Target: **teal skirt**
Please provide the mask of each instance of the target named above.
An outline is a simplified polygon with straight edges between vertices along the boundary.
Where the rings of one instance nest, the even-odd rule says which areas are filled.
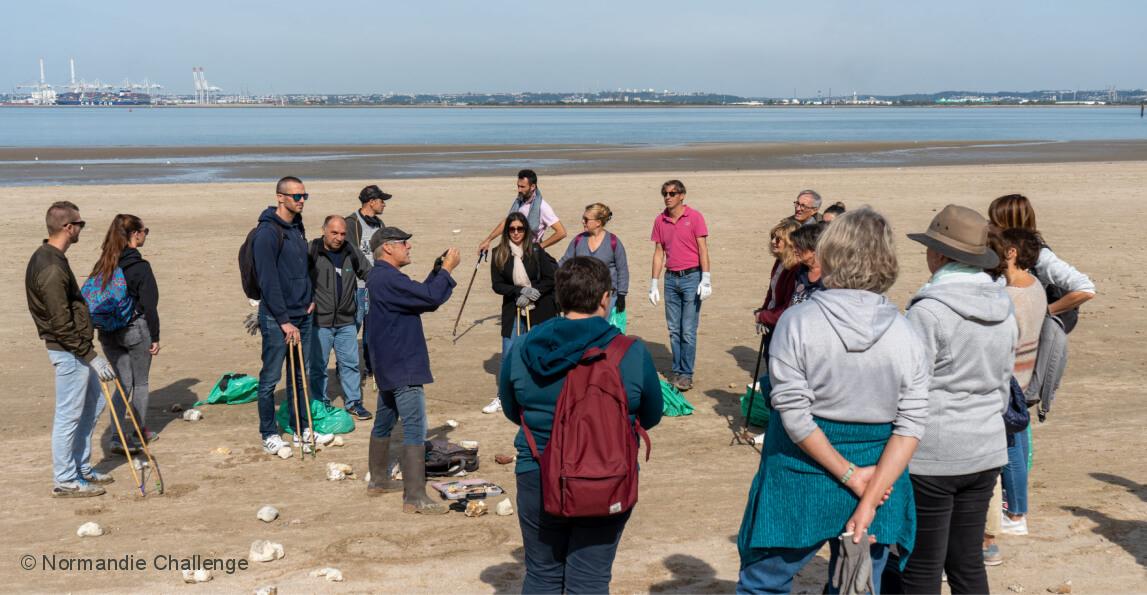
[[[780,415],[771,415],[759,469],[752,483],[738,538],[738,547],[743,567],[759,559],[766,550],[776,548],[807,548],[840,536],[860,499],[791,441],[780,422]],[[880,544],[898,544],[902,564],[906,561],[914,545],[916,522],[913,492],[907,470],[895,481],[893,491],[887,502],[877,508],[875,518],[868,531]],[[815,418],[816,423],[837,451],[858,467],[876,465],[892,433],[892,423],[872,424],[837,422]]]

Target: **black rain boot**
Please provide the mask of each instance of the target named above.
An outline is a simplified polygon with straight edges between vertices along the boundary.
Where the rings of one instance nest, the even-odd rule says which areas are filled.
[[[404,445],[401,467],[403,478],[403,513],[444,514],[450,511],[446,504],[436,501],[427,495],[425,484],[425,457],[426,451],[424,445]]]
[[[368,483],[368,495],[377,495],[399,491],[403,486],[402,482],[391,479],[389,471],[389,449],[390,437],[382,438],[371,436],[369,445],[368,466],[371,479]]]

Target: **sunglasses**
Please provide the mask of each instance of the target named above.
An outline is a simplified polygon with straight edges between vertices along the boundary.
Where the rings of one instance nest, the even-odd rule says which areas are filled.
[[[525,231],[525,227],[521,226],[510,226],[507,230],[511,233],[524,233]]]
[[[68,223],[64,225],[70,225],[78,228],[82,230],[86,225],[86,221],[82,220],[75,220]]]
[[[142,229],[137,232],[142,233],[144,234],[142,235],[148,236],[150,232],[149,228],[146,227]]]
[[[684,194],[683,192],[675,191],[662,191],[661,193],[663,197],[675,197]]]
[[[309,199],[309,193],[298,193],[292,194],[282,193],[278,193],[279,195],[291,198],[294,201],[304,201]]]

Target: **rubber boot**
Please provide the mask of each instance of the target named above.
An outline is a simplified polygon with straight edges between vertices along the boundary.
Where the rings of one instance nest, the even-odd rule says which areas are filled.
[[[390,477],[388,460],[390,437],[382,438],[371,436],[369,445],[368,466],[371,479],[368,483],[368,495],[378,495],[398,491],[403,488],[402,482],[396,481]]]
[[[427,495],[425,484],[425,447],[421,445],[404,445],[401,467],[403,478],[403,513],[442,514],[449,512],[449,508],[446,504],[436,501]]]

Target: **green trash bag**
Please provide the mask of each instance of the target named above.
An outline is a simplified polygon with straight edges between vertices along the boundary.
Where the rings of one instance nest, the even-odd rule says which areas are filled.
[[[354,421],[350,413],[339,407],[329,405],[318,400],[311,400],[311,407],[313,427],[316,432],[326,434],[342,434],[352,432],[355,427]],[[286,433],[293,433],[293,420],[288,406],[289,400],[285,398],[277,410],[276,419],[279,427]]]
[[[206,404],[242,404],[257,400],[258,379],[246,374],[230,372],[221,376],[209,394],[207,399],[196,402],[193,406],[197,407]]]
[[[748,419],[750,398],[752,401],[752,416],[748,421],[748,425],[763,428],[767,427],[770,413],[770,407],[764,395],[771,393],[771,383],[767,374],[760,377],[757,384],[760,390],[754,390],[748,386],[740,401],[742,416]]]
[[[672,417],[689,415],[694,411],[694,407],[687,401],[679,390],[671,384],[662,378],[660,382],[663,401],[663,415]]]
[[[622,334],[626,334],[627,330],[627,312],[618,312],[615,307],[610,312],[608,319],[609,323],[619,329]]]

